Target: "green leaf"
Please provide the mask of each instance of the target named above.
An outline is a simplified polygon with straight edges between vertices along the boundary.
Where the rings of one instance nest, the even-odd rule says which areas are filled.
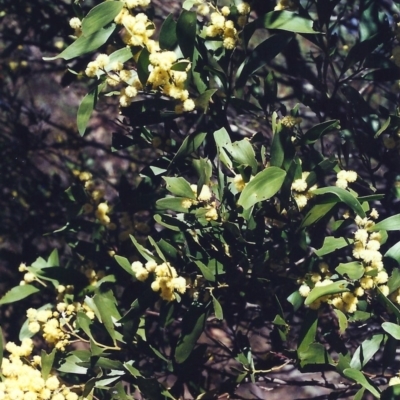
[[[97,294],[92,298],[99,312],[101,317],[101,321],[114,342],[117,340],[122,340],[122,335],[115,330],[115,326],[114,322],[118,321],[121,317],[121,316],[116,306],[117,302],[111,290]]]
[[[178,43],[178,40],[176,30],[177,23],[174,20],[172,14],[169,14],[162,25],[160,30],[159,39],[160,48],[164,50],[170,50],[170,51],[174,50]]]
[[[395,231],[400,230],[400,214],[399,214],[392,216],[385,219],[377,223],[368,229],[368,231],[380,231],[378,230]]]
[[[196,344],[198,339],[203,332],[208,312],[208,307],[205,305],[197,302],[193,302],[183,317],[182,322],[182,330],[176,347],[174,356],[177,363],[183,363],[190,355]]]
[[[363,386],[355,395],[353,400],[362,400],[364,399],[364,395],[365,389]]]
[[[57,371],[74,374],[85,375],[87,374],[88,368],[83,367],[79,365],[83,360],[76,355],[74,354],[70,354],[65,360],[65,361],[58,369],[57,367]]]
[[[172,164],[176,163],[179,160],[188,156],[196,151],[201,145],[204,141],[205,138],[207,134],[206,132],[201,132],[199,133],[195,133],[186,137],[182,143],[182,144],[176,153],[171,163]]]
[[[337,187],[332,186],[318,189],[312,191],[312,193],[318,196],[321,195],[332,195],[332,199],[328,197],[329,202],[343,202],[351,208],[355,212],[361,217],[363,218],[365,217],[365,213],[362,207],[357,198],[353,196],[350,192],[344,189]]]
[[[235,163],[242,165],[249,165],[252,169],[252,174],[256,174],[258,168],[258,164],[256,158],[253,146],[251,144],[248,139],[242,139],[244,140],[237,141],[232,144],[230,152]]]
[[[215,317],[220,320],[223,320],[223,312],[222,307],[219,301],[217,300],[212,291],[210,293],[212,297],[213,307],[214,307]]]
[[[131,266],[131,264],[127,258],[116,255],[115,254],[114,258],[121,267],[129,274],[133,276],[135,276],[135,274],[132,269]]]
[[[341,311],[337,309],[334,309],[334,311],[338,319],[339,325],[339,334],[343,335],[345,332],[348,326],[348,321],[346,315]]]
[[[313,30],[313,21],[294,13],[290,11],[273,11],[266,14],[262,17],[261,23],[264,28],[271,29],[278,29],[296,33],[311,34],[316,34],[321,33]]]
[[[378,297],[381,302],[384,303],[384,304],[389,311],[394,313],[397,319],[400,320],[400,311],[398,307],[394,304],[384,295],[382,293],[379,289],[380,288],[375,289],[378,291]]]
[[[116,62],[120,62],[123,63],[129,60],[133,57],[131,48],[129,47],[125,47],[118,50],[117,50],[109,55],[109,63],[110,64],[106,65],[105,70],[108,71],[112,70],[113,67]],[[107,3],[102,3],[105,4]]]
[[[206,280],[211,282],[215,282],[215,275],[213,271],[208,267],[198,260],[196,260],[195,263],[200,270]]]
[[[357,370],[361,370],[371,359],[378,351],[380,349],[384,336],[383,334],[374,335],[371,339],[365,340],[356,350],[354,354],[350,363],[350,367]]]
[[[350,292],[349,291],[346,286],[347,286],[348,282],[344,280],[340,280],[330,284],[323,286],[314,287],[309,294],[305,300],[305,305],[308,305],[312,303],[321,297],[334,294],[346,292]]]
[[[350,279],[355,280],[359,280],[364,275],[365,271],[365,270],[362,263],[357,261],[353,261],[355,262],[344,263],[340,263],[338,267],[335,270],[341,275],[345,277],[347,275]]]
[[[208,110],[209,104],[212,97],[217,91],[217,89],[209,89],[204,91],[201,95],[196,98],[195,101],[196,108],[201,108],[204,112],[204,114],[206,114]]]
[[[147,261],[154,260],[154,257],[151,252],[144,247],[140,244],[139,244],[134,236],[130,235],[130,237],[132,241],[136,248],[143,258],[145,258]]]
[[[159,224],[169,229],[177,232],[181,232],[186,230],[188,228],[186,224],[180,220],[171,216],[167,215],[163,215],[155,214],[154,216],[154,220]]]
[[[185,57],[190,59],[192,58],[195,46],[196,30],[197,20],[197,16],[196,12],[183,10],[180,15],[177,22],[176,28],[176,32],[179,46],[184,56]]]
[[[308,346],[306,350],[298,352],[298,356],[300,360],[301,367],[312,364],[325,364],[333,362],[327,351],[323,345],[319,343],[313,343]]]
[[[19,301],[35,293],[39,292],[39,289],[32,285],[26,284],[28,285],[22,285],[14,287],[5,294],[0,300],[0,305],[7,304]]]
[[[400,340],[400,326],[397,324],[396,324],[389,322],[384,322],[382,325],[382,329],[389,334],[394,338],[397,340]]]
[[[41,375],[44,380],[48,380],[47,379],[53,367],[55,357],[56,353],[56,349],[53,349],[51,353],[47,354],[44,350],[41,350]]]
[[[82,329],[89,338],[93,341],[95,341],[90,329],[90,325],[94,322],[83,312],[79,311],[78,310],[76,322],[77,320],[77,328],[78,328]]]
[[[239,198],[238,205],[242,206],[244,209],[248,209],[258,202],[268,199],[275,195],[280,189],[286,176],[286,172],[278,167],[268,167],[259,173],[246,185]]]
[[[313,144],[324,135],[331,131],[336,129],[340,129],[340,121],[338,120],[329,120],[317,125],[310,129],[302,136],[301,140],[303,144]]]
[[[217,147],[219,159],[224,165],[230,169],[232,169],[233,165],[231,160],[227,153],[228,150],[230,152],[232,145],[230,138],[228,133],[224,127],[222,127],[222,128],[214,132],[214,139]]]
[[[288,43],[293,39],[294,35],[287,33],[280,33],[272,36],[265,40],[254,49],[252,50],[250,54],[239,68],[240,74],[235,85],[239,88],[245,85],[250,76],[263,67],[285,49]]]
[[[383,39],[384,35],[380,33],[378,33],[361,42],[357,43],[353,46],[351,48],[343,64],[342,70],[342,74],[346,72],[350,68],[357,63],[365,60],[367,56],[369,56],[377,46],[381,44]]]
[[[166,182],[166,187],[168,191],[177,196],[178,196],[191,199],[196,199],[196,195],[191,188],[190,184],[183,178],[181,177],[163,177],[163,178]]]
[[[335,205],[334,203],[327,203],[325,204],[317,204],[311,208],[311,209],[304,218],[302,222],[300,227],[303,228],[311,225],[318,221],[329,213]]]
[[[62,52],[58,55],[54,57],[43,57],[44,61],[53,60],[60,58],[67,60],[89,53],[96,50],[105,43],[114,31],[116,26],[117,25],[113,24],[106,29],[102,29],[88,36],[82,35],[77,39],[69,46]]]
[[[112,22],[122,9],[123,7],[123,3],[119,1],[108,1],[98,5],[91,9],[87,15],[82,21],[82,31],[83,35],[88,36],[94,33],[104,27],[111,22]]]
[[[398,268],[395,268],[392,273],[392,274],[389,279],[388,284],[389,289],[389,293],[392,293],[400,287],[400,272]]]
[[[297,350],[299,355],[302,351],[306,351],[309,346],[314,342],[315,342],[315,338],[317,331],[318,319],[318,315],[316,311],[312,310],[308,310],[307,314],[302,323],[299,335],[298,346]]]
[[[81,136],[84,136],[87,126],[87,125],[95,107],[97,100],[100,87],[96,85],[93,89],[86,94],[79,106],[77,116],[77,124],[78,130]]]
[[[182,206],[183,197],[176,197],[168,196],[165,198],[157,200],[156,204],[157,210],[169,210],[174,211],[180,213],[188,213],[189,209]]]
[[[325,237],[323,245],[320,249],[316,250],[315,249],[315,254],[319,257],[321,257],[325,255],[333,252],[337,250],[345,247],[348,246],[354,242],[354,240],[352,239],[348,239],[343,237],[337,238],[331,237],[333,236],[327,236],[329,237]]]
[[[380,398],[380,393],[370,382],[363,374],[363,373],[356,369],[350,368],[343,370],[343,374],[348,378],[353,380],[359,384],[374,395],[375,397]]]
[[[149,58],[150,54],[147,48],[143,48],[140,53],[137,64],[137,71],[138,77],[140,81],[144,88],[146,86],[148,78],[150,74],[149,67],[150,63]]]

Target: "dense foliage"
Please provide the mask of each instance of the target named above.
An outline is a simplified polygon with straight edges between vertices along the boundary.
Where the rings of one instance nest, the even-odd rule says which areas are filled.
[[[21,346],[7,342],[1,366],[0,399],[149,399],[218,398],[224,394],[241,399],[240,390],[248,381],[265,390],[302,383],[319,387],[318,398],[374,398],[395,399],[400,391],[399,362],[395,354],[400,336],[400,258],[398,201],[400,120],[397,99],[400,59],[400,33],[396,2],[321,0],[238,3],[185,0],[179,15],[168,15],[159,27],[158,9],[147,0],[101,1],[88,10],[75,1],[70,21],[72,40],[59,54],[45,60],[63,59],[69,69],[65,79],[89,80],[89,90],[78,107],[77,130],[84,137],[92,116],[107,110],[116,128],[109,131],[113,151],[134,147],[141,167],[135,179],[121,178],[116,188],[119,200],[110,202],[99,180],[82,165],[69,163],[75,181],[66,192],[66,223],[53,233],[66,240],[71,250],[59,258],[57,251],[28,265],[19,265],[23,280],[0,299],[2,306],[29,298],[35,300],[20,331]],[[302,373],[321,372],[324,379],[308,382]],[[117,102],[121,114],[111,115]],[[297,380],[285,374],[296,370]]]

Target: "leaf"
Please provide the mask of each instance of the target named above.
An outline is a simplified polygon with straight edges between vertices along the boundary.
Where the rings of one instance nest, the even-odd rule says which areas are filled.
[[[231,160],[227,153],[227,151],[231,150],[231,148],[232,144],[228,133],[224,127],[222,127],[222,128],[214,132],[213,136],[217,147],[219,159],[227,168],[232,169],[233,165]]]
[[[189,357],[197,342],[197,341],[204,329],[205,324],[208,311],[208,307],[205,305],[197,302],[193,302],[183,317],[182,322],[182,330],[174,353],[175,361],[180,364],[184,362]]]
[[[257,23],[268,29],[279,29],[284,30],[295,33],[312,34],[318,34],[321,32],[314,31],[313,26],[314,22],[311,20],[289,11],[273,11],[268,13],[263,16],[261,21]]]
[[[186,230],[188,228],[186,224],[178,219],[168,215],[163,215],[155,214],[154,216],[154,220],[159,224],[169,229],[177,232],[181,232]]]
[[[217,92],[217,89],[209,89],[204,91],[201,95],[196,98],[195,101],[196,108],[201,108],[204,112],[205,115],[208,110],[209,104],[213,95]]]
[[[244,209],[248,209],[258,202],[268,199],[275,195],[280,189],[286,176],[286,172],[278,167],[268,167],[259,173],[246,185],[239,198],[238,205],[242,206]]]
[[[309,346],[315,341],[315,337],[317,332],[318,318],[318,313],[313,310],[308,310],[308,312],[302,323],[299,335],[298,346],[297,351],[299,355],[302,351],[306,351]]]
[[[384,322],[382,325],[382,329],[389,334],[394,338],[397,340],[400,340],[400,326],[397,324],[396,324],[389,322]]]
[[[143,258],[145,258],[147,261],[154,260],[154,257],[150,251],[137,242],[136,238],[132,235],[130,235],[130,237],[132,241],[136,248]]]
[[[58,250],[56,249],[54,249],[51,253],[47,261],[47,263],[46,267],[57,267],[60,265],[59,262]]]
[[[394,304],[391,301],[391,300],[384,295],[382,293],[379,289],[380,288],[375,289],[378,291],[378,297],[381,302],[385,304],[386,308],[391,312],[393,312],[398,320],[400,320],[400,311],[398,307]]]
[[[235,163],[242,165],[249,165],[252,169],[252,174],[256,174],[258,168],[258,164],[256,158],[253,146],[251,144],[248,139],[242,139],[244,140],[237,141],[232,144],[230,152]]]
[[[159,38],[159,42],[161,49],[169,50],[172,51],[178,45],[178,40],[176,30],[177,23],[174,20],[172,14],[169,14],[162,25],[160,31]]]
[[[348,206],[361,217],[363,218],[365,217],[365,213],[362,207],[357,198],[352,195],[351,193],[344,189],[337,187],[332,186],[318,189],[312,191],[313,194],[318,196],[328,194],[337,199],[336,201],[333,199],[333,202],[344,202]]]
[[[184,57],[192,59],[195,46],[196,30],[197,20],[197,16],[196,12],[183,10],[180,15],[177,22],[176,27],[176,31],[178,43]]]
[[[88,368],[83,367],[79,365],[78,364],[84,361],[74,354],[71,354],[66,358],[64,363],[59,367],[58,366],[57,371],[74,374],[85,375],[87,374]]]
[[[166,187],[168,191],[177,196],[178,196],[191,199],[196,199],[196,195],[193,191],[190,185],[184,178],[180,177],[163,177],[163,178],[166,182]]]
[[[378,230],[395,231],[400,230],[400,214],[399,214],[392,216],[385,219],[368,228],[368,231],[380,231]]]
[[[98,5],[91,9],[87,15],[82,21],[82,31],[83,35],[88,36],[94,33],[104,27],[111,22],[112,22],[122,9],[123,7],[123,3],[119,1],[108,1]]]
[[[208,267],[198,260],[196,260],[195,263],[200,270],[206,280],[211,282],[215,282],[216,279],[215,278],[214,272]]]
[[[0,300],[0,305],[7,304],[19,301],[35,293],[39,292],[39,289],[32,285],[26,284],[28,285],[22,285],[14,287],[5,294]]]
[[[78,310],[76,322],[77,320],[77,328],[78,328],[82,329],[89,338],[93,341],[95,341],[89,326],[93,323],[92,320],[83,312],[79,311]]]
[[[312,364],[325,364],[333,362],[327,351],[323,345],[319,343],[311,343],[307,349],[297,353],[300,360],[301,367]]]
[[[334,203],[327,203],[325,204],[317,204],[311,208],[311,209],[304,218],[301,224],[300,228],[303,228],[311,225],[317,222],[322,218],[325,217],[328,213],[335,205]]]
[[[252,50],[250,54],[239,68],[240,74],[236,82],[236,87],[243,87],[250,76],[263,67],[285,49],[288,43],[293,39],[294,35],[287,33],[278,33],[268,38]]]
[[[372,393],[375,397],[380,398],[380,393],[369,381],[363,374],[363,373],[359,371],[356,369],[350,368],[348,368],[343,371],[343,374],[348,378],[353,380]]]
[[[126,47],[119,49],[109,55],[109,64],[106,65],[105,70],[109,71],[113,69],[116,62],[120,62],[123,63],[129,60],[133,57],[131,48],[129,47]],[[105,4],[107,3],[102,3]]]
[[[44,350],[41,350],[41,375],[44,380],[46,380],[50,373],[53,367],[55,357],[56,353],[56,349],[53,349],[51,353],[47,354]]]
[[[356,350],[353,355],[352,359],[350,363],[350,367],[355,369],[360,370],[365,366],[378,351],[380,349],[384,336],[383,334],[374,335],[371,339],[365,340]]]
[[[348,321],[346,315],[341,311],[337,309],[334,309],[334,311],[338,319],[339,325],[339,332],[342,336],[344,334],[348,326]]]
[[[362,263],[357,261],[353,261],[355,262],[344,263],[340,263],[338,267],[335,270],[341,275],[345,277],[347,275],[350,279],[355,280],[359,280],[364,275],[365,271],[365,270]]]
[[[314,127],[310,129],[302,136],[301,140],[303,144],[313,144],[324,135],[329,132],[336,129],[340,129],[340,121],[338,120],[329,120],[314,126]]]
[[[43,57],[43,59],[47,61],[56,59],[61,58],[68,60],[96,50],[104,44],[115,30],[116,25],[112,24],[111,26],[105,29],[102,29],[88,36],[82,35],[77,39],[69,46],[62,52],[58,55],[53,57]]]
[[[362,400],[364,399],[364,395],[365,389],[363,386],[355,395],[353,400]]]
[[[380,33],[378,33],[361,42],[355,44],[350,50],[343,64],[342,71],[341,73],[343,74],[350,68],[357,63],[365,60],[367,56],[371,54],[376,47],[381,44],[384,36]]]
[[[320,249],[316,250],[315,249],[315,254],[319,257],[321,257],[325,255],[333,252],[337,250],[345,247],[348,246],[354,242],[354,240],[345,238],[344,237],[336,238],[335,238],[331,236],[327,236],[329,237],[325,237],[323,245]]]
[[[197,133],[187,136],[182,143],[182,144],[176,153],[171,163],[172,164],[176,163],[179,160],[188,156],[196,151],[201,145],[204,141],[205,138],[207,134],[206,132],[199,132],[201,133]]]
[[[115,254],[114,258],[117,262],[124,270],[130,274],[130,275],[135,276],[135,274],[132,269],[131,264],[127,258],[116,255]]]
[[[212,291],[210,293],[212,297],[213,305],[216,319],[223,320],[223,312],[221,304],[219,302],[214,295]]]
[[[389,293],[392,293],[400,287],[400,272],[398,268],[395,268],[392,273],[392,274],[389,279],[388,284],[389,289]]]
[[[137,64],[137,71],[138,77],[143,87],[145,87],[147,83],[148,78],[150,74],[149,67],[150,63],[149,58],[150,54],[147,48],[143,48],[140,53]]]
[[[116,306],[116,300],[111,290],[97,294],[93,297],[93,301],[97,308],[101,317],[101,321],[114,342],[117,340],[122,340],[122,335],[115,331],[114,321],[118,321],[121,317],[121,316]]]
[[[340,280],[333,283],[323,286],[314,287],[309,294],[305,300],[305,305],[308,305],[312,303],[321,297],[334,294],[346,292],[350,292],[349,291],[346,286],[347,286],[348,282],[344,280]]]
[[[97,100],[99,89],[97,85],[95,88],[94,88],[86,94],[79,106],[77,116],[77,123],[78,131],[82,137],[86,131],[87,125],[95,107]]]

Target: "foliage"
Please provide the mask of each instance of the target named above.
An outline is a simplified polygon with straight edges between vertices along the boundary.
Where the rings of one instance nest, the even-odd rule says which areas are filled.
[[[98,54],[74,74],[91,78],[89,91],[78,109],[77,125],[80,135],[85,135],[90,117],[101,102],[117,96],[122,114],[115,119],[125,133],[113,136],[115,150],[134,145],[143,152],[156,148],[158,153],[140,172],[140,180],[135,188],[122,177],[118,189],[119,201],[112,205],[95,185],[91,172],[75,170],[75,182],[67,191],[67,222],[54,233],[65,237],[71,253],[60,260],[56,251],[28,266],[21,264],[24,280],[0,299],[0,306],[39,296],[53,296],[50,303],[29,310],[20,332],[21,346],[8,342],[2,365],[3,389],[27,391],[18,378],[22,372],[36,379],[40,374],[42,386],[34,390],[39,398],[74,399],[182,398],[187,392],[194,398],[216,398],[225,392],[236,399],[242,383],[262,381],[271,388],[275,374],[290,366],[300,374],[315,371],[335,373],[343,385],[322,381],[320,385],[331,390],[330,398],[361,397],[368,391],[376,398],[395,398],[399,381],[395,349],[400,338],[400,308],[399,248],[396,236],[400,214],[393,215],[398,192],[399,114],[392,84],[399,78],[399,29],[393,16],[398,6],[367,0],[348,2],[336,0],[283,1],[263,11],[256,2],[223,5],[190,0],[184,2],[179,16],[168,15],[156,36],[155,11],[147,1],[103,1],[87,12],[74,5],[77,16],[69,21],[76,39],[52,59],[70,60]],[[269,330],[268,347],[261,356],[248,334],[259,324]],[[33,356],[33,335],[43,338],[42,357]],[[213,334],[218,326],[230,335],[229,346]],[[226,359],[230,371],[221,374],[212,366]],[[250,307],[257,308],[257,317],[247,322]]]

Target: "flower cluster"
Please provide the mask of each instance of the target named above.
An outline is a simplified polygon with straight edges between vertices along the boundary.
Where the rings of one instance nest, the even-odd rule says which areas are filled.
[[[175,110],[179,113],[191,111],[195,108],[195,104],[193,100],[189,98],[189,93],[185,88],[187,78],[187,74],[191,67],[191,64],[187,61],[182,61],[181,64],[186,65],[183,71],[174,69],[174,66],[177,65],[178,59],[174,51],[160,51],[152,53],[149,57],[150,67],[150,74],[148,78],[147,84],[152,86],[152,90],[160,90],[161,93],[172,98],[180,101]]]
[[[41,358],[35,355],[30,362],[26,359],[32,354],[33,348],[33,340],[25,338],[19,346],[12,342],[8,342],[5,349],[10,353],[9,357],[4,357],[1,366],[1,373],[4,379],[0,383],[0,400],[7,400],[78,400],[78,395],[65,385],[61,384],[57,376],[51,375],[44,380],[38,367],[41,365]]]
[[[176,108],[176,113],[188,112],[194,110],[195,104],[193,100],[189,98],[189,93],[185,88],[186,82],[191,65],[187,60],[179,61],[174,51],[162,51],[157,41],[150,39],[155,30],[155,24],[142,12],[133,15],[135,7],[145,7],[151,2],[147,0],[139,1],[131,0],[125,2],[125,6],[115,18],[115,23],[123,26],[122,39],[126,45],[133,48],[135,54],[133,58],[136,62],[142,48],[149,52],[149,76],[145,86],[153,90],[178,101]],[[90,62],[85,71],[88,77],[95,78],[105,74],[107,84],[111,87],[123,86],[119,92],[119,102],[121,107],[128,107],[139,92],[144,90],[136,72],[124,66],[122,62],[110,62],[110,57],[105,54],[99,54],[95,60]],[[186,66],[182,71],[182,65]],[[179,68],[176,63],[180,63]]]
[[[224,47],[229,50],[234,49],[238,41],[238,33],[233,20],[227,18],[232,13],[229,7],[225,6],[219,9],[211,3],[199,2],[197,9],[198,14],[203,15],[209,15],[211,7],[214,11],[210,14],[210,23],[206,28],[206,36],[212,38],[221,38]],[[243,27],[247,21],[247,17],[251,10],[250,5],[244,2],[237,6],[239,17],[236,22],[238,27]]]
[[[375,223],[371,220],[367,218],[361,218],[357,216],[355,220],[358,228],[354,235],[353,253],[353,257],[361,261],[363,265],[365,272],[364,276],[360,280],[360,285],[363,290],[374,289],[376,286],[386,297],[389,293],[389,289],[386,284],[388,281],[388,275],[384,267],[382,253],[379,251],[380,247],[380,242],[382,238],[380,232],[369,232],[368,229],[372,227]],[[378,216],[376,210],[372,210],[372,214],[375,218]]]
[[[193,206],[199,205],[200,202],[206,210],[204,217],[207,221],[218,220],[218,214],[216,205],[216,201],[211,201],[212,197],[212,193],[210,187],[207,185],[203,185],[199,194],[197,191],[197,185],[194,184],[190,185],[193,192],[197,199],[183,198],[181,204],[182,207],[188,209]]]
[[[181,294],[186,292],[186,279],[178,275],[176,269],[167,262],[159,264],[152,260],[143,265],[140,261],[133,262],[131,267],[137,279],[142,282],[148,279],[149,275],[153,274],[155,278],[151,284],[152,291],[159,292],[162,299],[168,301],[172,301],[176,299],[175,291]]]
[[[357,179],[357,173],[354,171],[350,171],[342,170],[337,173],[337,177],[336,186],[340,188],[345,189],[347,188],[349,183],[354,183]]]
[[[75,37],[79,37],[82,33],[82,24],[80,19],[76,17],[74,17],[70,19],[69,24],[72,29],[74,29],[74,35]]]
[[[364,272],[358,281],[353,282],[351,291],[322,297],[310,304],[310,308],[317,309],[325,302],[344,312],[353,313],[357,310],[358,299],[363,296],[367,290],[378,288],[381,293],[386,296],[389,296],[388,278],[388,274],[384,268],[382,260],[383,256],[379,251],[380,247],[380,242],[382,238],[380,232],[371,232],[368,230],[375,225],[374,221],[368,218],[363,218],[356,216],[355,221],[358,228],[354,234],[354,240],[352,253],[354,258],[360,261]],[[321,274],[317,273],[311,274],[301,281],[302,284],[299,289],[300,295],[304,297],[308,296],[312,288],[327,285],[333,283],[328,265],[323,262],[320,266]],[[373,208],[369,216],[373,218],[378,218],[378,212]],[[400,305],[400,296],[395,295],[395,301]]]
[[[291,187],[292,191],[292,195],[297,204],[300,211],[307,205],[308,200],[313,197],[312,191],[316,189],[318,185],[314,185],[308,189],[308,185],[306,181],[308,176],[309,176],[310,172],[304,171],[301,178],[294,180]]]
[[[53,311],[49,309],[43,309],[39,310],[32,308],[27,309],[28,329],[33,335],[41,331],[42,331],[42,335],[46,342],[50,345],[61,351],[65,351],[66,347],[70,342],[70,330],[67,326],[72,318],[79,311],[84,312],[90,319],[94,319],[95,316],[93,311],[87,305],[76,302],[72,304],[68,304],[64,302],[59,302],[56,307],[57,311]]]
[[[288,116],[283,117],[281,121],[281,124],[286,127],[289,128],[294,128],[294,127],[302,122],[302,118],[298,117],[290,116],[292,115],[286,115]]]
[[[83,184],[89,198],[87,203],[82,206],[82,212],[87,215],[93,213],[97,219],[102,225],[106,226],[107,229],[112,230],[116,229],[116,225],[112,222],[108,214],[110,210],[108,204],[104,202],[104,190],[96,188],[92,175],[90,172],[74,170],[73,173]]]

